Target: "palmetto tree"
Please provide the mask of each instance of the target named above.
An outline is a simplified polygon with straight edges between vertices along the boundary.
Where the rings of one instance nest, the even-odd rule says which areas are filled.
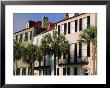
[[[21,59],[21,44],[14,41],[14,60],[16,64],[16,67],[15,67],[17,71],[17,60]],[[16,72],[16,71],[15,70],[15,72]],[[16,76],[16,73],[15,74]]]
[[[66,54],[68,50],[68,42],[63,34],[58,35],[58,32],[57,31],[53,31],[53,32],[52,36],[51,34],[46,34],[42,40],[41,42],[41,46],[43,47],[44,52],[47,52],[44,54],[50,55],[54,55],[54,75],[56,75],[56,57],[59,59],[60,58],[62,54]]]
[[[93,66],[93,73],[95,76],[96,72],[96,63],[95,65],[96,61],[95,63],[96,59],[96,55],[97,41],[97,31],[96,27],[92,26],[89,27],[83,31],[80,35],[80,39],[79,42],[84,43],[86,43],[91,42],[92,44],[92,52]]]
[[[29,64],[30,69],[29,72],[30,75],[34,75],[34,63],[36,59],[38,52],[37,53],[38,49],[37,51],[37,46],[30,44],[26,45],[28,46],[23,46],[22,49],[22,58],[24,62],[28,62]]]

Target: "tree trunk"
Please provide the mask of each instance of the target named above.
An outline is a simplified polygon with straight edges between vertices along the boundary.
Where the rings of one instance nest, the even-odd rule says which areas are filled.
[[[54,54],[54,75],[56,75],[56,54]]]

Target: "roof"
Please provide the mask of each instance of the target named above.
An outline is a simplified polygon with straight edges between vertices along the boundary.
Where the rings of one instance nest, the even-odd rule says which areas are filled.
[[[77,17],[86,13],[80,13],[82,14],[78,14],[69,18],[61,20],[61,21],[56,22],[56,24],[67,20]]]

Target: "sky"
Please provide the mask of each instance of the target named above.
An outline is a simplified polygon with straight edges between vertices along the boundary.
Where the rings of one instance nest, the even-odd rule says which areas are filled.
[[[48,16],[49,23],[50,22],[56,22],[62,20],[64,17],[64,13],[14,13],[13,15],[13,19],[14,23],[13,24],[14,28],[14,32],[20,31],[21,30],[25,28],[26,26],[27,21],[31,20],[36,21],[41,21],[43,16]]]

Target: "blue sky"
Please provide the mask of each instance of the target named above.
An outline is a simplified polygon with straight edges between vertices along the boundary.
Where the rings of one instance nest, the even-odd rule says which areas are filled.
[[[30,20],[37,21],[41,21],[43,16],[48,16],[49,22],[56,22],[62,20],[64,18],[64,14],[62,13],[14,13],[13,15],[14,21],[14,25],[13,23],[14,27],[14,32],[16,32],[25,28],[26,26],[26,22]]]

